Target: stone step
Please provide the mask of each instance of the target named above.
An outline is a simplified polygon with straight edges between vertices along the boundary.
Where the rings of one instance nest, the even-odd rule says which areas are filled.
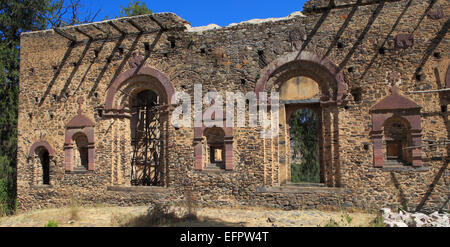
[[[224,169],[224,164],[222,163],[211,163],[207,164],[205,168],[211,170],[216,170],[214,169],[220,170]]]
[[[384,164],[386,166],[401,166],[406,165],[406,163],[398,160],[391,160],[389,159],[385,161]]]
[[[325,184],[321,183],[292,183],[288,182],[289,183],[285,183],[287,184],[282,186],[289,187],[325,187]]]

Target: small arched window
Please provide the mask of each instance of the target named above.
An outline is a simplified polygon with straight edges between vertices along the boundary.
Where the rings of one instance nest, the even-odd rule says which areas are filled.
[[[411,162],[410,152],[408,151],[411,145],[411,138],[409,128],[405,122],[400,119],[395,119],[391,120],[387,120],[384,126],[384,136],[386,148],[386,159],[388,164],[398,164],[400,163],[407,164]]]
[[[79,104],[78,115],[73,118],[67,123],[66,128],[64,148],[66,172],[71,172],[75,168],[78,170],[87,171],[85,170],[94,171],[95,151],[94,122],[82,113],[81,106],[83,102],[83,98],[79,98],[77,102]]]
[[[47,185],[51,184],[50,183],[50,161],[49,152],[44,148],[38,148],[40,149],[36,150],[37,152],[41,167],[40,166],[42,173],[41,172],[42,179],[42,184]]]
[[[380,101],[369,110],[372,115],[372,126],[371,137],[373,141],[373,159],[375,167],[382,167],[386,164],[391,165],[402,164],[410,164],[415,167],[422,167],[422,152],[421,148],[422,144],[421,110],[420,106],[410,99],[401,94],[399,89],[395,85],[391,90],[391,94]]]
[[[224,169],[229,171],[234,169],[233,160],[233,129],[230,127],[196,127],[194,130],[194,147],[195,169],[200,171],[206,168],[215,168]]]
[[[75,135],[74,134],[73,140],[76,146],[76,148],[74,151],[74,167],[78,169],[88,170],[88,156],[89,158],[88,151],[88,140],[87,136],[83,133],[79,133]]]
[[[224,169],[224,159],[223,157],[225,145],[224,139],[225,135],[224,131],[221,128],[215,127],[209,128],[204,131],[204,135],[206,138],[206,144],[205,146],[206,150],[205,154],[206,154],[205,166],[214,168],[216,167]]]
[[[31,182],[36,185],[50,185],[50,178],[51,168],[50,164],[55,154],[54,149],[50,146],[48,142],[40,140],[42,141],[35,142],[31,147],[29,154],[30,159],[29,160],[34,175]]]

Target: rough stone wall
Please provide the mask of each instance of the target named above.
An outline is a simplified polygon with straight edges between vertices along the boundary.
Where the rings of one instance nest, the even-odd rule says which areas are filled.
[[[73,197],[84,204],[101,203],[124,205],[148,203],[154,201],[171,202],[183,200],[187,190],[191,190],[195,200],[206,205],[261,205],[288,208],[306,208],[336,206],[339,201],[345,206],[364,208],[408,206],[413,209],[425,201],[423,210],[433,210],[443,207],[449,195],[448,147],[423,148],[423,166],[418,168],[404,167],[393,169],[374,167],[371,135],[372,125],[371,107],[390,94],[389,90],[394,83],[408,98],[421,105],[422,139],[448,139],[448,113],[440,108],[447,103],[447,92],[406,94],[410,91],[438,89],[445,86],[446,71],[449,65],[449,41],[448,30],[449,2],[444,0],[430,1],[409,0],[391,1],[368,1],[316,1],[305,3],[303,15],[299,14],[277,20],[242,23],[213,29],[186,28],[186,22],[173,14],[166,13],[113,20],[113,25],[104,22],[77,26],[81,31],[92,36],[91,40],[73,27],[67,27],[58,32],[52,30],[24,33],[21,37],[21,76],[19,104],[18,165],[18,198],[20,210],[68,205]],[[106,116],[103,111],[109,86],[125,72],[134,69],[129,61],[136,50],[143,58],[139,66],[150,67],[164,74],[170,81],[175,91],[185,91],[192,97],[195,83],[202,83],[203,93],[214,90],[224,95],[226,91],[235,92],[253,92],[263,70],[273,61],[294,52],[308,52],[332,61],[342,73],[349,90],[341,104],[333,104],[324,108],[323,140],[328,140],[324,160],[329,178],[326,187],[291,187],[281,185],[289,172],[289,145],[284,124],[277,139],[260,139],[260,128],[233,128],[233,171],[196,171],[194,167],[193,128],[174,128],[171,124],[166,125],[167,143],[165,147],[165,180],[163,188],[133,188],[129,186],[131,152],[129,119],[125,116]],[[83,114],[95,122],[95,167],[93,171],[66,173],[64,152],[65,126],[77,113],[79,97],[84,98]],[[38,141],[47,141],[55,151],[50,163],[50,186],[33,183],[32,165],[37,162],[29,150]],[[414,41],[395,42],[398,34],[413,34]],[[361,99],[356,103],[352,94],[356,91],[361,91]],[[144,29],[142,33],[127,20]],[[127,34],[122,36],[114,25]]]

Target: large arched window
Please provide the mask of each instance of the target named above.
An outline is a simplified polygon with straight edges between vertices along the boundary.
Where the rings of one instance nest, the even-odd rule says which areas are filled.
[[[123,118],[130,123],[130,127],[131,145],[115,144],[125,150],[119,155],[124,160],[129,160],[129,166],[121,167],[116,166],[113,168],[123,173],[124,179],[129,180],[132,185],[146,185],[169,186],[169,167],[167,153],[169,146],[169,116],[171,101],[175,91],[171,82],[165,74],[155,69],[141,64],[144,59],[137,51],[130,62],[130,69],[125,71],[118,75],[111,85],[108,87],[103,117],[117,119],[113,126],[118,124]],[[113,183],[122,184],[127,183],[125,180],[113,178]],[[130,138],[118,136],[122,140]]]

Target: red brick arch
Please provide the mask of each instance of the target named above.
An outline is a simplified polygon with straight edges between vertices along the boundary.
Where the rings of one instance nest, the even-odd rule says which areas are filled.
[[[73,157],[74,147],[74,142],[73,137],[81,133],[87,137],[88,143],[88,170],[94,170],[95,160],[95,131],[94,129],[95,125],[93,121],[84,115],[80,111],[77,116],[72,119],[66,126],[64,147],[65,155],[65,163],[66,171],[72,171],[74,163]]]
[[[46,149],[48,151],[49,155],[50,156],[54,156],[55,154],[54,150],[50,144],[46,141],[41,140],[39,141],[34,143],[31,147],[29,153],[29,157],[31,157],[35,154],[37,149],[42,147]]]
[[[344,79],[343,72],[329,59],[307,51],[304,51],[299,54],[298,52],[293,52],[285,55],[273,61],[262,70],[255,87],[255,92],[258,96],[260,92],[271,90],[265,87],[270,78],[271,78],[278,74],[283,80],[277,83],[281,83],[293,77],[302,76],[309,77],[317,82],[322,92],[322,101],[335,101],[338,103],[342,102],[344,96],[347,94],[348,86]],[[333,95],[327,95],[330,88],[333,92]]]
[[[137,78],[141,79],[143,83],[154,83],[157,85],[154,85],[158,92],[156,92],[162,99],[166,104],[171,104],[172,97],[175,92],[174,88],[171,82],[167,76],[163,73],[154,68],[148,67],[143,67],[138,70],[137,68],[130,69],[120,74],[114,81],[110,86],[107,91],[106,101],[105,106],[105,110],[110,110],[117,109],[121,107],[118,103],[113,101],[118,90],[126,84],[130,82],[133,78]],[[146,77],[151,79],[153,80],[146,80]]]

